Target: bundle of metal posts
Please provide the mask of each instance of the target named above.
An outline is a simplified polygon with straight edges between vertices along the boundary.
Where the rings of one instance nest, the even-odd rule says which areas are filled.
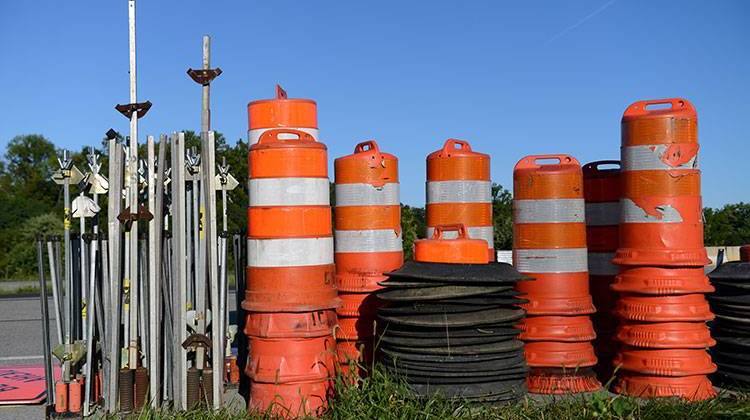
[[[622,345],[614,361],[621,369],[614,387],[615,392],[645,398],[675,396],[691,400],[708,399],[716,394],[707,375],[717,370],[706,350],[715,344],[705,323],[714,317],[703,294],[714,290],[704,273],[704,266],[709,263],[703,243],[703,225],[698,161],[697,114],[691,103],[682,98],[634,102],[626,109],[622,118],[622,192],[619,246],[613,261],[621,270],[611,288],[620,294],[615,311],[622,321],[617,336]]]
[[[398,174],[398,159],[389,153],[382,153],[374,139],[357,145],[353,154],[335,159],[335,250],[336,282],[343,305],[338,309],[339,327],[336,334],[338,359],[342,371],[348,373],[352,364],[370,365],[374,354],[375,314],[381,302],[373,292],[382,288],[378,283],[386,279],[383,273],[398,269],[403,263]],[[354,369],[364,374],[366,369]]]
[[[608,383],[614,372],[612,361],[616,352],[616,342],[614,337],[618,322],[613,313],[617,295],[609,289],[619,270],[611,261],[618,246],[618,234],[620,210],[620,161],[597,161],[583,165],[586,231],[586,239],[588,250],[588,261],[590,290],[597,312],[591,316],[597,337],[593,342],[598,361],[594,368],[601,383]]]
[[[241,305],[248,313],[244,331],[249,339],[249,355],[245,372],[252,381],[248,409],[264,412],[270,410],[278,415],[289,417],[320,414],[326,409],[328,396],[331,392],[335,358],[335,342],[332,329],[336,324],[336,309],[340,304],[334,279],[333,239],[327,154],[326,146],[300,127],[317,127],[315,102],[305,99],[288,99],[282,89],[277,88],[278,98],[251,102],[248,106],[251,143],[248,156],[249,184],[247,280],[245,298]],[[255,142],[252,136],[257,126],[263,131]],[[267,128],[293,126],[298,128]]]
[[[523,158],[514,167],[513,236],[513,259],[516,269],[535,280],[518,284],[517,288],[529,302],[523,305],[529,315],[519,326],[523,331],[520,338],[526,342],[525,351],[527,363],[532,368],[527,382],[529,392],[548,394],[572,393],[594,391],[601,387],[591,367],[598,363],[591,342],[596,336],[589,315],[595,311],[589,291],[582,171],[577,159],[567,155],[536,155]]]
[[[490,172],[490,156],[473,151],[467,140],[447,139],[441,149],[428,155],[426,159],[427,172],[426,213],[427,237],[431,237],[435,226],[444,225],[462,224],[466,226],[470,238],[486,240],[488,247],[488,261],[495,261],[494,238],[492,216],[492,198]],[[449,238],[454,232],[448,232]]]

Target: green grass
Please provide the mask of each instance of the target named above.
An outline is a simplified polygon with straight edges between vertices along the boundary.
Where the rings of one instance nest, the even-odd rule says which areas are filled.
[[[441,419],[578,420],[590,420],[610,419],[627,420],[648,419],[658,420],[719,419],[750,419],[750,393],[721,393],[716,399],[690,403],[675,399],[643,400],[613,395],[603,392],[582,396],[570,396],[542,399],[527,397],[515,403],[496,406],[478,406],[459,401],[445,399],[437,396],[424,400],[415,399],[404,382],[386,374],[380,369],[376,369],[370,377],[359,381],[355,387],[340,378],[336,382],[336,397],[330,401],[330,410],[322,418],[331,420],[354,419],[381,419],[386,420]],[[224,410],[215,413],[208,410],[195,410],[187,412],[146,411],[129,418],[148,420],[155,419],[193,420],[214,419],[274,419],[272,415]]]

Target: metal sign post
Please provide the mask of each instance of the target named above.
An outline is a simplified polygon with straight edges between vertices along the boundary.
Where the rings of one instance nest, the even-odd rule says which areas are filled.
[[[172,281],[174,289],[172,294],[173,304],[173,326],[172,331],[174,335],[172,342],[173,346],[173,361],[172,376],[174,408],[178,410],[183,410],[187,408],[187,353],[181,344],[187,339],[186,292],[187,285],[186,272],[186,235],[182,234],[185,230],[185,209],[186,205],[185,194],[185,138],[184,133],[174,133],[171,140],[172,174],[172,225],[174,234],[172,240],[173,245],[172,254]]]

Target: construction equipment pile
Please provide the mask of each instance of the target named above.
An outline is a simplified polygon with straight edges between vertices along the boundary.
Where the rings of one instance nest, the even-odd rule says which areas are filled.
[[[380,359],[387,370],[404,378],[418,396],[439,394],[449,398],[460,398],[472,401],[493,402],[514,400],[525,394],[525,381],[527,370],[523,355],[523,343],[516,339],[520,331],[514,327],[524,316],[524,311],[517,306],[526,301],[518,298],[513,286],[524,278],[510,266],[503,263],[487,263],[486,241],[468,239],[464,225],[444,226],[437,225],[434,230],[432,239],[417,241],[415,245],[415,261],[408,262],[400,269],[388,274],[388,280],[381,283],[386,288],[378,292],[378,297],[387,303],[378,312],[378,322],[382,331],[378,348]],[[445,232],[454,232],[458,234],[455,239],[444,239]]]

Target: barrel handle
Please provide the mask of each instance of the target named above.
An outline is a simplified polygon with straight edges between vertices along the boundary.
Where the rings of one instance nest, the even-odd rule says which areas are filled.
[[[601,171],[600,166],[607,165],[617,165],[616,171],[621,169],[621,162],[618,160],[599,160],[601,161],[596,161],[588,163],[583,166],[583,170],[592,172],[597,173]]]
[[[356,154],[360,153],[369,152],[376,154],[380,154],[379,147],[375,140],[368,140],[363,142],[358,143],[355,147],[354,153]]]
[[[442,151],[444,153],[449,153],[457,149],[465,151],[470,151],[472,150],[470,145],[467,141],[453,138],[450,138],[445,141]]]
[[[286,99],[288,98],[287,93],[280,85],[281,84],[276,84],[276,99]]]
[[[467,235],[466,228],[464,224],[448,224],[444,225],[439,225],[434,227],[433,234],[431,239],[443,239],[442,237],[444,232],[449,232],[453,231],[457,232],[457,239],[467,239]]]
[[[522,158],[516,165],[515,169],[520,169],[537,168],[548,165],[580,166],[580,163],[572,156],[565,154],[547,154],[543,155],[533,155]],[[541,160],[556,160],[556,163],[540,163]]]
[[[686,111],[695,112],[694,108],[688,100],[681,98],[668,98],[664,99],[644,100],[635,102],[628,106],[623,115],[625,117],[631,117],[667,111],[671,112]],[[654,105],[664,105],[669,104],[671,108],[648,109],[649,106]]]
[[[272,129],[264,132],[258,140],[258,144],[260,144],[278,141],[282,142],[287,141],[314,142],[316,141],[310,134],[303,131],[293,129],[285,128],[280,128],[278,129]],[[295,135],[298,137],[295,139],[279,139],[279,134],[288,134]]]

